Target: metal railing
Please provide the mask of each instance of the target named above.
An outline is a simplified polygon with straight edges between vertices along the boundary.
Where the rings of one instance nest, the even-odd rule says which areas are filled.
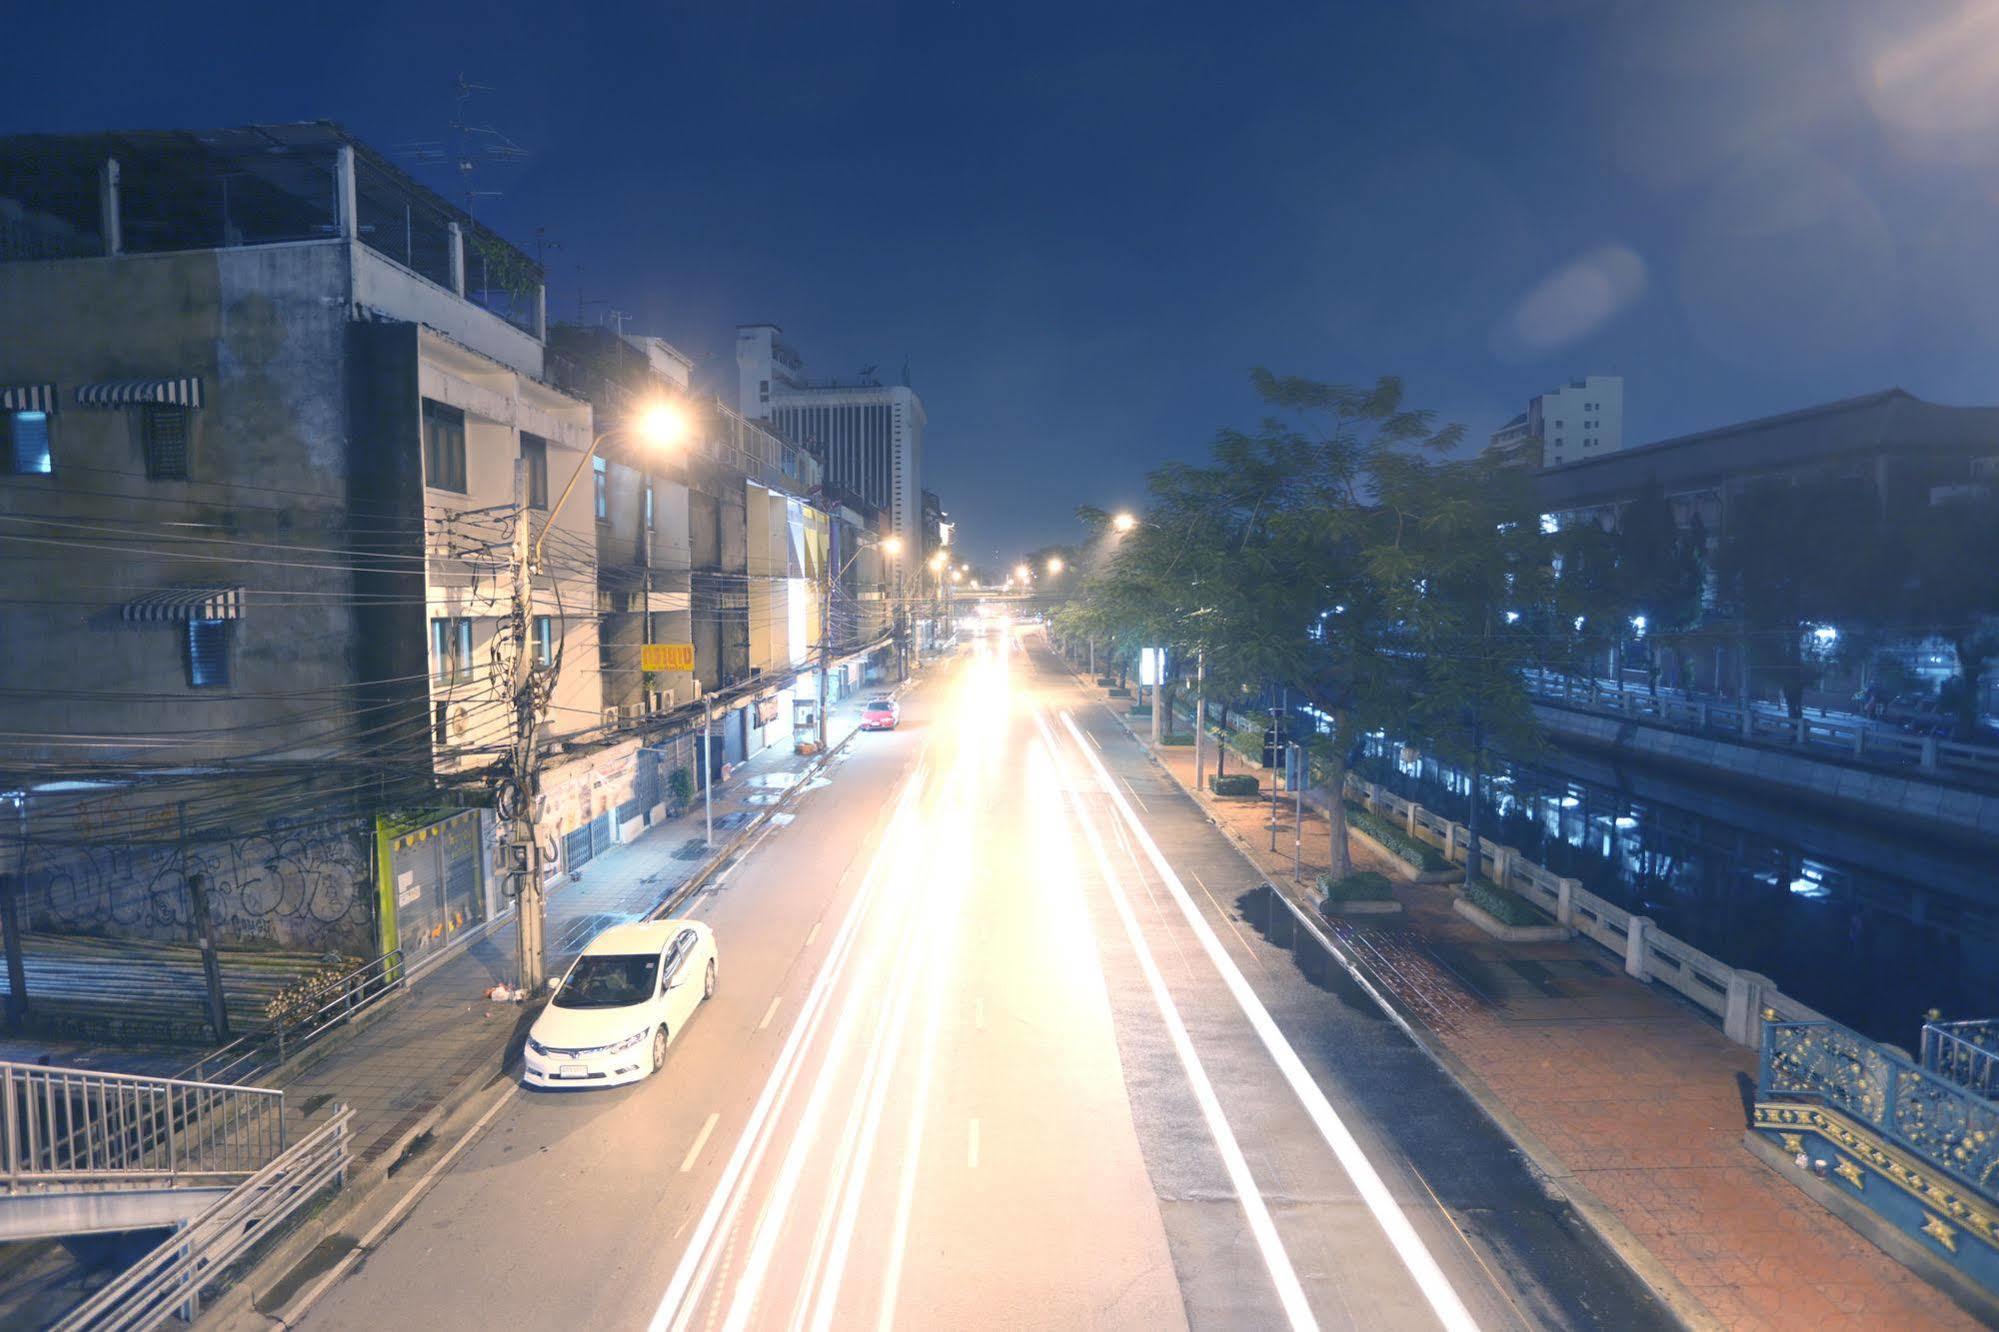
[[[202,1056],[180,1073],[180,1077],[218,1083],[241,1084],[282,1065],[325,1034],[380,1004],[410,982],[400,947],[320,985],[306,1001],[239,1038]]]
[[[1804,716],[1795,718],[1737,704],[1681,698],[1547,672],[1528,671],[1524,677],[1531,695],[1575,706],[1658,723],[1669,728],[1763,744],[1775,744],[1834,757],[1911,767],[1926,773],[1948,772],[1999,781],[1999,748],[1925,736],[1909,735],[1861,720]]]
[[[1949,1023],[1926,1023],[1922,1032],[1921,1063],[1924,1068],[1988,1100],[1999,1099],[1999,1021],[1984,1020]]]
[[[278,1090],[178,1079],[0,1062],[0,1188],[7,1194],[56,1188],[210,1184],[239,1180],[262,1168],[285,1149],[284,1094]]]
[[[1999,1106],[1834,1022],[1765,1022],[1757,1086],[1759,1100],[1800,1100],[1827,1106],[1849,1116],[1938,1169],[1948,1173],[1987,1200],[1999,1200],[1994,1191],[1999,1172]]]
[[[321,1126],[233,1190],[55,1324],[56,1332],[140,1332],[176,1319],[191,1323],[198,1315],[204,1286],[328,1187],[344,1185],[350,1154],[351,1109],[343,1105]]]

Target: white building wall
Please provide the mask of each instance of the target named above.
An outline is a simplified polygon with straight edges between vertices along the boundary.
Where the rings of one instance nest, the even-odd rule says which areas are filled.
[[[1598,457],[1623,447],[1623,382],[1620,376],[1591,376],[1570,382],[1535,399],[1529,411],[1529,428],[1543,440],[1543,466],[1553,466]]]

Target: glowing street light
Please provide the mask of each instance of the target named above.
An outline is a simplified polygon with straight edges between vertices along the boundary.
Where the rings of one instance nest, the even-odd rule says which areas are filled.
[[[1049,558],[1046,564],[1046,569],[1049,575],[1056,575],[1062,572],[1064,565],[1063,561],[1058,555]]]
[[[881,540],[878,544],[880,550],[885,554],[891,557],[895,557],[901,554],[903,547],[902,539],[898,536],[891,535]]]
[[[946,563],[944,552],[940,551],[933,555],[929,562],[930,569],[934,572],[942,572]]]
[[[1124,533],[1133,530],[1137,524],[1137,518],[1129,512],[1120,512],[1112,519],[1112,526],[1118,533]]]
[[[1024,562],[1016,566],[1014,573],[1015,579],[1023,583],[1028,582],[1031,578],[1031,568]]]
[[[644,408],[635,422],[635,431],[646,443],[663,447],[675,445],[681,442],[689,433],[689,424],[685,413],[679,406],[662,400]]]
[[[963,583],[965,576],[965,572],[961,569],[951,571],[951,581],[955,583]]]

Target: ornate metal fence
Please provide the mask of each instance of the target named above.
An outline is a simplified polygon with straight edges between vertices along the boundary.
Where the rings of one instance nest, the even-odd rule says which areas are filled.
[[[1988,1100],[1999,1097],[1999,1021],[1986,1020],[1949,1023],[1927,1023],[1923,1029],[1921,1055],[1923,1067]]]
[[[1928,1070],[1832,1022],[1770,1022],[1765,1025],[1760,1064],[1759,1101],[1805,1100],[1839,1111],[1992,1201],[1999,1192],[1999,1104],[1938,1073]]]

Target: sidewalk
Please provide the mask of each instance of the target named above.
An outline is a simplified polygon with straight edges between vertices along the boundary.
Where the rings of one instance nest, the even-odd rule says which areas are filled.
[[[1453,888],[1396,881],[1403,914],[1327,927],[1425,1027],[1430,1040],[1484,1085],[1467,1087],[1500,1121],[1547,1174],[1585,1189],[1723,1328],[1972,1328],[1971,1316],[1754,1158],[1742,1144],[1756,1073],[1756,1053],[1728,1041],[1706,1015],[1625,975],[1611,956],[1587,941],[1509,945],[1490,938],[1451,911]],[[1270,800],[1198,798],[1267,877],[1315,909],[1317,876],[1329,863],[1327,819],[1308,805],[1300,838],[1290,798],[1279,797],[1277,851],[1271,853]],[[1163,745],[1153,755],[1188,791],[1194,787],[1194,749]],[[1125,712],[1129,703],[1078,677],[1091,698]],[[1354,845],[1355,867],[1387,870]],[[1293,875],[1294,844],[1302,851],[1302,882]],[[1150,721],[1135,718],[1126,725],[1142,738]],[[1231,754],[1230,771],[1247,766]]]

